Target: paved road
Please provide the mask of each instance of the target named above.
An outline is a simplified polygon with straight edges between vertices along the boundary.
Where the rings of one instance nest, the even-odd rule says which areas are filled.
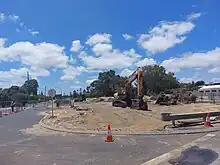
[[[203,137],[198,139],[194,142],[190,143],[188,143],[186,148],[182,147],[177,150],[172,150],[174,151],[165,154],[154,159],[155,161],[150,163],[152,164],[156,164],[154,163],[160,161],[162,162],[156,165],[177,165],[175,164],[182,165],[219,165],[220,163],[220,132],[216,132],[214,133],[210,133]],[[178,152],[181,151],[180,153]],[[165,158],[166,160],[163,159]]]
[[[179,147],[199,137],[203,136],[203,134],[194,135],[162,136],[119,136],[115,137],[115,141],[112,143],[105,143],[104,140],[105,137],[101,136],[74,135],[62,136],[30,136],[22,135],[19,130],[24,128],[28,128],[35,124],[40,120],[41,116],[37,115],[37,112],[41,111],[45,111],[44,105],[40,105],[36,110],[31,109],[15,114],[6,117],[0,118],[0,165],[138,165],[147,161],[164,153]]]

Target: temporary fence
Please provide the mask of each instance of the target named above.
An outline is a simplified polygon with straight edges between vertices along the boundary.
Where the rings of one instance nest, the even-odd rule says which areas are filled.
[[[196,94],[197,98],[198,101],[200,102],[207,103],[205,102],[210,103],[214,103],[214,104],[216,103],[220,103],[220,92],[212,92],[208,93],[197,92],[193,94]]]

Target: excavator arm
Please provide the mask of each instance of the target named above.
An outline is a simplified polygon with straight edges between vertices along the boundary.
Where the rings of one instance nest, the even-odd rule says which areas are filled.
[[[138,97],[139,109],[142,109],[147,110],[148,108],[147,104],[144,103],[143,98],[143,71],[141,67],[138,67],[138,69],[132,73],[126,81],[125,88],[125,101],[127,106],[132,107],[132,99],[131,101],[132,93],[132,82],[134,82],[137,78],[137,84],[138,84],[137,88],[138,92]],[[113,105],[114,107],[114,102]]]
[[[132,84],[137,78],[138,87],[137,85],[138,93],[138,97],[140,97],[144,94],[142,94],[143,86],[143,72],[141,67],[140,67],[130,75],[126,83],[125,88],[126,94],[127,92],[130,96],[131,95],[132,85]]]

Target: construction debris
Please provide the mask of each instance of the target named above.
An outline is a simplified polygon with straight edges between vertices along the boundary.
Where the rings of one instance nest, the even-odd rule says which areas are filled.
[[[77,111],[88,111],[90,108],[82,106],[76,106],[73,108]]]
[[[190,103],[195,103],[197,98],[194,94],[191,93],[193,92],[180,92],[182,93],[178,92],[169,94],[167,94],[163,92],[161,92],[158,97],[158,98],[155,103],[155,104],[164,105],[177,105],[179,103],[189,104]]]

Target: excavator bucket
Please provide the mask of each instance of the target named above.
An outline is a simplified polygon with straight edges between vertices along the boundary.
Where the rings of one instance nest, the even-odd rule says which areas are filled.
[[[118,107],[125,108],[127,107],[127,103],[125,101],[119,100],[115,100],[112,102],[112,106]]]

